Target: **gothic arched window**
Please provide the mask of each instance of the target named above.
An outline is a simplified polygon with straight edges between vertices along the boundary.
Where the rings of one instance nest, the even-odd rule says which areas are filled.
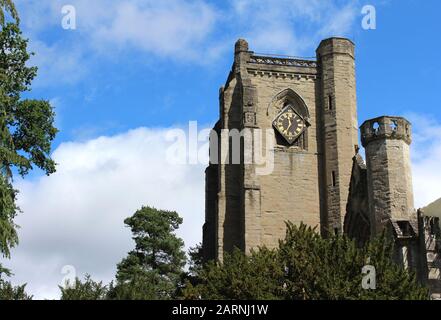
[[[287,147],[295,147],[303,150],[307,150],[309,120],[309,112],[307,107],[302,98],[291,89],[286,89],[274,97],[267,111],[268,116],[272,117],[272,121],[275,132],[276,141],[277,145]]]

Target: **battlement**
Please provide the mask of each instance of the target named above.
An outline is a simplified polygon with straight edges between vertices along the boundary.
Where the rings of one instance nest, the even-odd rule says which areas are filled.
[[[233,67],[233,74],[230,74],[229,80],[237,72],[247,73],[253,76],[266,76],[287,79],[299,79],[314,80],[318,78],[318,62],[314,59],[300,58],[282,55],[258,53],[250,50],[247,41],[243,39],[239,39],[235,45],[235,61]]]
[[[382,116],[376,118],[365,121],[360,127],[361,131],[361,139],[363,147],[373,141],[383,139],[387,139],[404,140],[407,144],[411,144],[411,123],[402,117],[388,116]]]
[[[256,64],[261,64],[281,66],[285,66],[313,68],[317,68],[317,62],[314,60],[299,59],[295,58],[285,57],[281,57],[261,55],[251,55],[250,59],[247,63]]]

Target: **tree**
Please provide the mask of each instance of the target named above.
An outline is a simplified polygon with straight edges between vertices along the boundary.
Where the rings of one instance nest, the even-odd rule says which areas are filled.
[[[183,289],[182,298],[186,299],[199,298],[211,300],[221,300],[225,299],[244,300],[276,300],[282,298],[281,290],[283,283],[283,268],[278,264],[277,251],[261,247],[258,251],[251,251],[250,255],[246,255],[238,249],[233,250],[232,254],[225,254],[223,263],[212,261],[208,262],[199,273],[199,284],[187,283],[187,287]]]
[[[11,1],[13,0],[0,0],[0,25],[4,25],[6,19],[5,18],[5,12],[8,12],[12,17],[14,19],[17,21],[18,21],[18,16],[14,3]]]
[[[200,297],[194,295],[198,293],[193,288],[199,284],[199,275],[202,271],[204,266],[204,261],[203,248],[201,242],[194,247],[190,248],[188,252],[189,259],[187,260],[188,264],[188,271],[181,274],[181,284],[177,291],[177,295],[181,298],[188,300],[194,300]]]
[[[419,285],[414,274],[402,268],[393,261],[393,244],[384,236],[377,238],[362,248],[358,248],[355,242],[344,236],[337,235],[324,239],[314,229],[302,224],[298,227],[288,222],[286,237],[279,242],[278,248],[271,250],[263,247],[246,255],[237,250],[230,254],[225,255],[223,263],[210,262],[198,272],[198,285],[189,284],[183,291],[183,298],[222,299],[274,299],[305,300],[378,299],[428,299],[428,291]],[[362,289],[362,269],[367,263],[376,268],[376,290]]]
[[[28,40],[23,38],[18,23],[18,15],[11,0],[0,0],[0,256],[10,258],[10,249],[18,244],[17,225],[13,222],[19,210],[16,204],[16,196],[17,192],[12,185],[13,176],[14,172],[23,177],[36,167],[40,168],[48,175],[55,172],[55,162],[50,158],[51,144],[58,130],[53,125],[55,115],[53,109],[48,101],[25,99],[21,98],[22,93],[30,90],[31,84],[37,73],[37,68],[27,66],[28,62],[32,54],[27,51]],[[15,21],[11,22],[6,20],[5,12],[9,13]]]
[[[285,298],[290,299],[328,299],[332,300],[347,299],[424,299],[428,297],[427,291],[418,284],[414,274],[405,270],[393,261],[393,242],[384,235],[375,239],[362,248],[357,247],[357,243],[345,236],[338,235],[325,239],[315,232],[315,230],[302,224],[298,227],[288,223],[286,239],[279,244],[279,258],[286,271],[285,280]],[[361,269],[367,264],[372,265],[376,271],[376,290],[364,290],[361,285],[364,276]]]
[[[194,277],[197,276],[198,272],[200,272],[203,267],[204,258],[203,253],[203,248],[201,243],[198,243],[195,247],[191,247],[188,252],[189,259],[188,260],[188,268],[189,272],[187,274]]]
[[[183,221],[176,212],[159,210],[151,207],[143,207],[131,217],[124,221],[127,226],[131,228],[136,246],[134,250],[128,253],[128,256],[117,265],[116,285],[110,288],[109,297],[113,299],[121,299],[126,300],[135,299],[140,300],[169,299],[175,296],[181,277],[185,263],[185,254],[183,250],[184,241],[176,236],[175,232]]]
[[[32,300],[32,296],[27,294],[25,290],[26,284],[25,285],[17,286],[13,287],[11,283],[6,281],[2,279],[0,279],[0,300]]]
[[[26,284],[24,285],[18,286],[14,286],[9,282],[2,279],[3,273],[7,276],[11,275],[9,271],[10,270],[5,269],[0,266],[0,300],[32,300],[32,296],[28,295],[25,290]]]
[[[73,285],[69,284],[65,286],[59,286],[61,293],[61,300],[105,300],[107,296],[108,291],[108,287],[101,282],[96,282],[92,279],[90,275],[86,275],[83,283],[79,278],[75,278],[75,282]]]

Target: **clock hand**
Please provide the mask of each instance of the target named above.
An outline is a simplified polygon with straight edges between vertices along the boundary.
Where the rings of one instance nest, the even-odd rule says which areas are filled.
[[[289,124],[286,130],[288,134],[290,127],[291,129],[292,124],[291,117],[288,117],[288,122]]]

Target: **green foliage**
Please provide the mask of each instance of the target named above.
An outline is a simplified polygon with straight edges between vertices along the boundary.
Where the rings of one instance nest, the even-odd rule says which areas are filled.
[[[117,266],[116,285],[110,288],[109,297],[113,299],[121,299],[125,300],[134,299],[142,300],[169,299],[174,297],[181,278],[182,270],[185,264],[185,254],[183,250],[184,242],[174,234],[183,220],[176,212],[159,210],[149,207],[143,207],[131,217],[124,221],[131,229],[136,246]]]
[[[187,283],[187,287],[183,291],[183,298],[188,299],[194,297],[200,297],[203,299],[215,300],[224,299],[247,300],[262,299],[281,299],[281,290],[283,283],[283,268],[278,264],[277,251],[261,248],[257,251],[253,251],[249,256],[244,255],[239,249],[235,249],[231,254],[226,254],[222,264],[211,261],[199,272],[200,284],[195,285]]]
[[[61,291],[61,300],[103,300],[107,298],[108,288],[101,282],[97,282],[93,281],[90,275],[86,275],[83,283],[78,277],[76,279],[74,284],[68,284],[64,287],[60,286],[59,287]]]
[[[27,294],[25,290],[26,284],[21,286],[17,286],[13,287],[11,283],[4,280],[0,279],[0,300],[32,300],[32,296]]]
[[[0,0],[0,25],[4,25],[5,23],[5,12],[8,12],[14,20],[19,21],[18,15],[14,4],[12,1],[13,0]]]
[[[201,242],[194,247],[190,248],[188,253],[189,257],[188,261],[189,271],[189,275],[195,276],[201,271],[203,264],[204,257],[203,256],[203,250]]]
[[[37,68],[26,66],[31,55],[27,50],[27,40],[23,38],[17,23],[4,23],[4,9],[19,21],[12,2],[8,0],[0,0],[0,20],[1,24],[0,35],[0,254],[9,259],[11,248],[18,244],[18,239],[14,219],[19,209],[15,203],[17,191],[13,189],[12,183],[14,169],[23,177],[36,166],[49,175],[55,171],[55,162],[50,158],[51,144],[58,130],[53,126],[55,114],[48,101],[36,100],[24,100],[20,98],[22,93],[30,90],[31,83],[37,72]]]
[[[363,294],[360,298],[367,299],[396,300],[423,300],[429,298],[429,293],[427,289],[423,287],[417,282],[415,274],[406,270],[395,263],[392,258],[393,254],[393,243],[387,240],[383,235],[368,243],[365,249],[365,254],[366,260],[370,260],[368,264],[375,265],[377,272],[377,290],[369,291],[363,290]]]
[[[18,242],[18,236],[16,230],[17,227],[13,221],[19,208],[15,205],[16,191],[12,187],[12,186],[2,174],[0,174],[0,251],[5,257],[10,258],[10,248],[15,246]]]
[[[223,263],[210,262],[198,271],[198,283],[188,282],[182,294],[184,299],[273,299],[306,300],[379,299],[428,299],[428,292],[418,284],[414,275],[393,262],[393,245],[384,236],[374,240],[363,248],[358,248],[355,242],[344,236],[336,236],[324,239],[313,229],[303,224],[298,227],[288,222],[286,237],[280,241],[277,249],[272,250],[262,247],[246,256],[238,250],[225,255]],[[362,268],[367,264],[373,265],[376,270],[376,280],[377,286],[375,290],[362,289]]]
[[[3,173],[9,178],[13,177],[11,167],[16,167],[20,175],[25,175],[36,166],[49,174],[55,172],[55,162],[50,158],[51,142],[57,133],[57,129],[53,127],[55,114],[48,101],[32,100],[21,100],[21,93],[30,90],[30,84],[36,75],[37,69],[26,65],[31,55],[27,52],[27,41],[21,37],[21,32],[16,24],[8,23],[0,33],[0,153],[0,162]]]
[[[26,284],[19,286],[14,286],[9,282],[5,280],[2,278],[3,274],[7,276],[11,276],[11,275],[10,271],[0,266],[0,300],[32,300],[32,296],[28,295],[25,290]]]
[[[147,271],[134,275],[125,281],[118,281],[115,286],[112,282],[109,287],[108,299],[113,300],[157,300],[170,298],[171,297],[166,295],[175,290],[175,284],[166,282],[154,271]]]
[[[201,242],[194,247],[190,248],[188,254],[189,258],[187,262],[188,262],[188,272],[182,273],[181,278],[181,284],[177,291],[177,296],[182,299],[189,300],[199,299],[199,296],[194,287],[200,283],[199,275],[203,270],[203,265],[204,259],[203,252],[203,248]]]

